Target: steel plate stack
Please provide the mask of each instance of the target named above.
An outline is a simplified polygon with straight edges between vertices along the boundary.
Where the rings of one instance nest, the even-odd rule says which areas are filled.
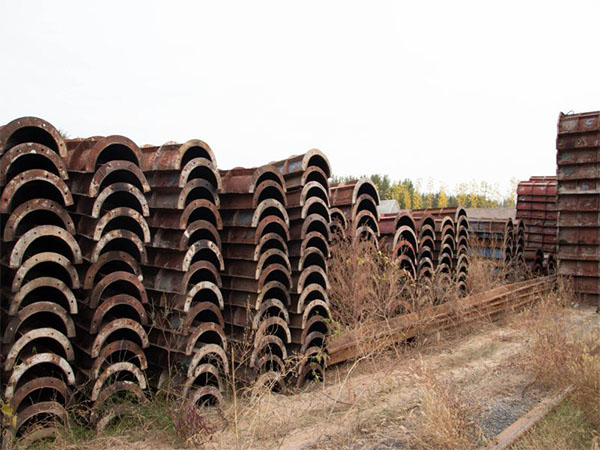
[[[600,111],[578,114],[560,115],[558,123],[557,156],[558,198],[557,202],[558,216],[558,273],[572,278],[574,290],[584,301],[600,305],[600,147]]]
[[[558,214],[557,209],[557,176],[533,176],[527,181],[521,181],[518,186],[517,193],[516,218],[524,222],[526,227],[524,259],[534,273],[539,274],[550,274],[554,272],[556,255],[557,223]]]

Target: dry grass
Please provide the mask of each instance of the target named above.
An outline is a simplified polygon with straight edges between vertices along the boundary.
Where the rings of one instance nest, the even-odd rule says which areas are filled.
[[[545,450],[549,449],[560,450],[581,450],[598,449],[600,442],[597,432],[589,422],[584,412],[570,400],[567,400],[550,413],[509,448],[513,450]]]
[[[455,283],[443,275],[435,273],[431,279],[422,279],[416,282],[406,275],[393,260],[387,250],[379,250],[369,241],[358,241],[338,240],[332,246],[332,257],[328,264],[328,275],[331,286],[330,296],[334,329],[338,334],[348,330],[356,330],[374,323],[384,322],[398,315],[419,312],[432,305],[454,300],[460,296]],[[507,282],[507,269],[499,271],[495,269],[496,261],[481,258],[473,251],[467,280],[468,292],[473,293],[484,292]]]
[[[489,243],[484,244],[474,238],[471,241],[472,252],[469,256],[469,270],[467,282],[469,293],[476,294],[492,289],[508,282],[517,281],[517,279],[522,279],[529,278],[531,274],[528,268],[521,268],[518,274],[515,273],[514,268],[499,260],[481,257],[478,251],[489,247]]]
[[[401,273],[397,264],[392,261],[385,253],[378,250],[371,241],[358,241],[354,243],[346,240],[338,240],[332,246],[331,252],[332,256],[328,264],[328,276],[331,287],[330,294],[333,321],[343,329],[356,329],[363,325],[384,320],[405,312],[409,312],[413,309],[411,300],[413,296],[414,283]]]
[[[415,417],[413,423],[415,431],[412,440],[412,447],[422,449],[432,450],[439,449],[472,449],[480,439],[481,433],[475,422],[477,405],[465,399],[452,384],[439,378],[432,371],[420,370],[417,376],[417,385],[422,393],[422,397],[419,415]]]
[[[573,329],[566,319],[564,305],[573,303],[573,295],[564,281],[560,280],[555,294],[544,299],[538,307],[532,309],[523,315],[523,325],[529,332],[529,345],[520,362],[522,369],[532,374],[534,378],[534,383],[552,390],[560,390],[572,385],[573,391],[570,395],[570,401],[585,414],[586,419],[596,432],[600,432],[600,324],[591,325],[583,332]]]

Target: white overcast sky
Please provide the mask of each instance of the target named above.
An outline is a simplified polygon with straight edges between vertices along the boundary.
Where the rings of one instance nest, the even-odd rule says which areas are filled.
[[[386,174],[393,178],[431,179],[450,187],[476,178],[507,187],[510,179],[555,173],[555,127],[559,112],[600,110],[600,1],[550,1],[270,1],[36,1],[0,0],[0,124],[24,115],[39,115],[74,137],[123,133],[141,145],[200,138],[211,144],[221,168],[259,165],[316,147],[328,154],[335,175]]]

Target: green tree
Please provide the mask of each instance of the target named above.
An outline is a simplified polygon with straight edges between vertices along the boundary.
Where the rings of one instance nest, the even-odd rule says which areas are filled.
[[[390,179],[388,175],[383,175],[375,174],[370,176],[371,181],[375,184],[378,190],[380,198],[383,200],[392,198],[392,194],[391,190],[392,184]]]

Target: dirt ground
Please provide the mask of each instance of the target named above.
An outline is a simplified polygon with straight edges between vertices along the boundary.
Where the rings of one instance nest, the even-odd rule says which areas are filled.
[[[545,393],[536,388],[531,376],[521,370],[523,353],[528,337],[526,329],[518,316],[512,316],[499,323],[481,322],[464,331],[462,336],[435,336],[419,344],[419,348],[400,348],[369,358],[329,369],[325,383],[314,384],[296,395],[263,394],[237,400],[237,409],[231,402],[219,413],[213,412],[208,418],[216,430],[203,445],[213,449],[237,448],[302,449],[376,449],[413,448],[414,423],[419,417],[423,380],[432,375],[448,384],[466,403],[476,421],[481,446],[534,406]],[[565,310],[565,319],[573,329],[588,330],[592,327],[600,327],[600,320],[593,308],[570,308]],[[147,439],[127,444],[129,448],[160,450],[174,447],[159,436],[148,435]],[[104,448],[120,445],[114,438],[99,444]],[[205,439],[199,436],[199,443]]]

